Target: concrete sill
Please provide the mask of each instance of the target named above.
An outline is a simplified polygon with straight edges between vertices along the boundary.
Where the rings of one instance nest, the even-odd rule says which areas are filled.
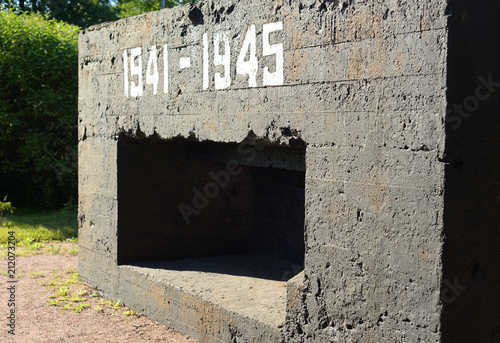
[[[137,293],[143,294],[142,308],[136,309],[157,319],[160,313],[164,323],[178,329],[184,327],[184,332],[204,341],[217,341],[224,338],[215,339],[218,335],[213,321],[231,322],[236,332],[247,332],[251,328],[256,331],[254,336],[263,334],[263,326],[273,336],[280,335],[285,322],[286,312],[287,281],[301,270],[290,262],[286,262],[260,255],[249,254],[245,255],[230,255],[137,263],[119,266],[124,282],[119,286],[130,287],[130,292],[119,292],[122,294],[131,293],[130,299],[122,299],[127,306],[133,307],[126,302],[138,302]]]

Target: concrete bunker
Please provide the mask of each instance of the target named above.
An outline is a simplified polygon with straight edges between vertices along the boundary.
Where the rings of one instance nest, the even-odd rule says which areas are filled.
[[[457,0],[407,1],[204,0],[197,3],[82,29],[79,41],[79,278],[108,297],[202,342],[272,343],[353,342],[497,342],[499,300],[494,295],[500,280],[498,247],[500,144],[499,90],[499,7],[491,1],[466,2]]]

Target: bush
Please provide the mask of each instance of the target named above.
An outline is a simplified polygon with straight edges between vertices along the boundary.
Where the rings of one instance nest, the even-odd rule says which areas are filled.
[[[45,207],[59,206],[71,198],[77,199],[77,133],[78,55],[78,34],[79,28],[38,14],[17,14],[0,11],[0,189],[2,193],[8,193],[15,203],[21,205],[33,204]]]

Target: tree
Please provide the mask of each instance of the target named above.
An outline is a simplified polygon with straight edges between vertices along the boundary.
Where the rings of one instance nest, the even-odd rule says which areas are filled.
[[[43,14],[48,14],[53,18],[84,28],[99,23],[128,17],[148,12],[159,10],[161,6],[161,0],[0,0],[0,7],[4,9],[9,9],[14,12],[19,11],[26,11],[37,12]],[[187,3],[194,3],[199,0],[165,0],[165,7],[168,8]]]
[[[160,1],[156,0],[119,0],[117,4],[117,10],[118,8],[120,18],[124,18],[148,12],[155,11],[160,9]],[[166,0],[165,3],[166,7],[172,7],[175,5],[173,0]]]
[[[120,18],[124,18],[137,15],[148,12],[160,10],[161,2],[160,0],[118,0],[117,5],[118,13]],[[169,8],[187,3],[194,3],[198,0],[165,0],[165,7]]]
[[[14,12],[19,11],[29,11],[42,14],[47,14],[55,19],[84,28],[102,22],[115,20],[119,18],[116,6],[109,0],[0,0],[3,9],[9,9]]]
[[[58,206],[70,199],[77,199],[77,131],[78,51],[77,42],[79,28],[101,22],[159,9],[160,1],[147,1],[124,0],[118,3],[107,0],[0,0],[0,96],[0,190],[8,194],[19,205],[34,204],[47,207]],[[167,7],[192,1],[166,0]],[[60,20],[79,25],[80,27],[64,23]]]
[[[78,34],[79,28],[38,14],[18,14],[0,11],[0,190],[6,193],[16,203],[21,205],[34,204],[47,207],[58,206],[77,195],[77,105],[78,83]]]

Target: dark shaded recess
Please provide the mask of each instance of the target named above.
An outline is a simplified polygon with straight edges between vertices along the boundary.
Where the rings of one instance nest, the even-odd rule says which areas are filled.
[[[203,16],[203,14],[199,7],[196,6],[192,4],[190,4],[190,8],[189,10],[188,17],[191,21],[193,25],[199,25],[204,23]]]
[[[304,172],[298,171],[286,171],[282,169],[268,168],[252,168],[252,173],[255,190],[254,199],[254,226],[252,244],[252,251],[295,262],[301,264],[303,263],[305,249],[304,242],[304,218],[305,212],[304,205],[305,201],[304,194],[305,178]]]
[[[304,257],[304,212],[305,148],[241,145],[230,143],[198,142],[182,139],[176,139],[167,141],[156,139],[134,139],[121,137],[118,144],[118,263],[123,264],[148,261],[232,254],[261,254],[302,265]],[[187,225],[179,207],[181,203],[199,212],[189,216]],[[240,171],[226,180],[229,160]],[[201,194],[209,201],[203,201],[197,194]]]
[[[497,84],[492,91],[482,85],[480,77],[500,83],[500,2],[488,0],[473,1],[451,1],[447,10],[449,17],[448,85],[447,93],[449,110],[446,127],[445,190],[443,264],[443,283],[441,291],[443,306],[441,325],[443,343],[472,342],[500,342],[500,108],[500,88]],[[454,104],[464,106],[464,113],[470,113],[469,117],[458,114]],[[474,106],[474,98],[483,97],[489,92],[489,97],[479,101],[479,106]]]
[[[197,257],[192,257],[176,259],[155,261],[146,261],[132,262],[127,265],[146,268],[182,271],[197,271],[207,273],[213,273],[247,277],[286,282],[300,271],[297,265],[289,261],[285,261],[259,254],[234,254],[232,255],[224,255]]]

